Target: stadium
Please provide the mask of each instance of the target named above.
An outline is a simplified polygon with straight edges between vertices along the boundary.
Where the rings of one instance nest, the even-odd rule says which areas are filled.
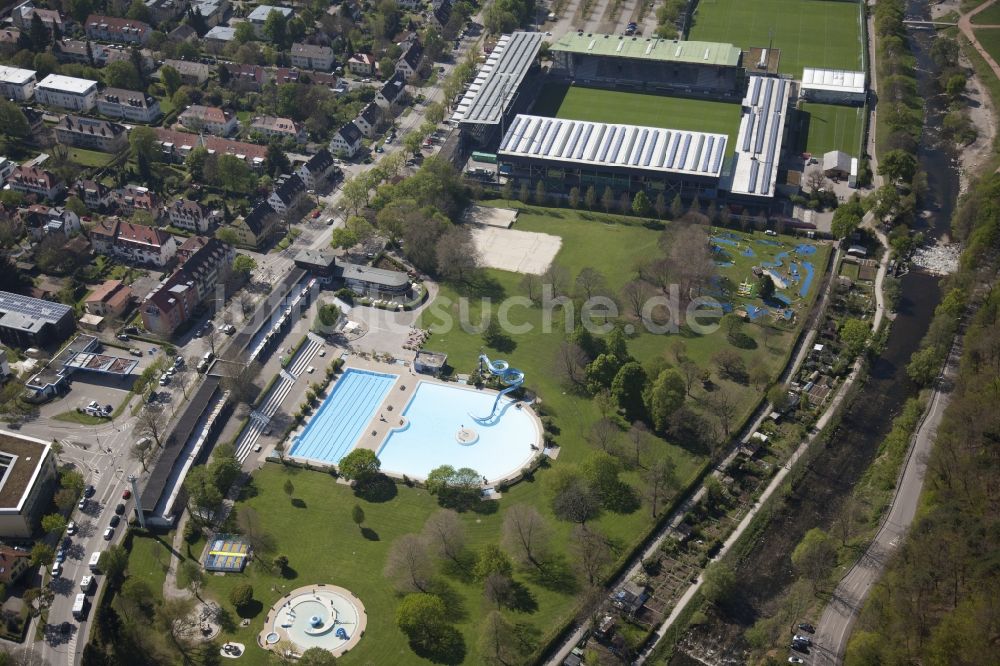
[[[611,189],[616,198],[644,190],[651,199],[662,193],[667,197],[767,207],[775,206],[783,159],[801,160],[800,144],[817,134],[816,142],[857,151],[857,135],[849,121],[832,126],[846,128],[831,138],[819,136],[822,126],[808,124],[809,111],[847,120],[849,111],[835,105],[864,103],[864,73],[808,69],[800,82],[781,72],[781,49],[742,44],[575,32],[557,38],[549,49],[551,68],[530,86],[527,74],[537,66],[541,43],[538,33],[514,33],[501,39],[456,109],[453,119],[462,129],[463,141],[478,151],[495,150],[496,183],[535,189],[540,182],[549,196],[567,196],[572,189]],[[488,164],[469,165],[468,173],[483,174],[493,163],[492,154]]]

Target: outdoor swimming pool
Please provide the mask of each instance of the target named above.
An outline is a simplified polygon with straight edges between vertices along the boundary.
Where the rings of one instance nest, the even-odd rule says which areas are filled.
[[[490,415],[497,393],[461,386],[420,381],[402,415],[404,424],[391,432],[378,452],[383,470],[423,480],[431,470],[442,465],[472,468],[492,482],[513,474],[526,465],[542,446],[540,426],[528,409],[520,409],[507,397],[502,398],[496,416],[485,423],[474,418]]]
[[[336,464],[347,453],[351,450],[366,426],[371,420],[396,380],[397,375],[367,371],[352,368],[345,371],[319,409],[296,439],[289,452],[290,456]]]

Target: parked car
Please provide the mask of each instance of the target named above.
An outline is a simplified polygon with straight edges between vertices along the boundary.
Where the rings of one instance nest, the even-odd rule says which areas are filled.
[[[130,489],[125,489],[122,494],[122,498],[123,500],[127,500],[131,498],[132,494]]]
[[[66,533],[73,536],[77,531],[77,524],[72,520],[67,523]]]
[[[66,555],[65,549],[60,548],[56,551],[55,558],[55,562],[61,563],[65,561]]]
[[[121,519],[121,516],[117,515],[113,515],[115,516],[112,516],[109,522],[110,527],[113,528],[117,527],[120,523]]]
[[[120,503],[116,505],[115,512],[116,515],[121,515],[125,513],[126,507],[124,503]]]
[[[795,642],[800,642],[806,644],[807,646],[811,645],[811,640],[809,637],[801,635],[794,635],[792,640]]]
[[[103,538],[105,541],[109,541],[113,539],[114,533],[114,527],[110,527],[105,530],[103,534]]]
[[[798,623],[798,629],[806,632],[811,634],[815,632],[815,627],[808,623]]]
[[[82,511],[86,508],[88,499],[84,498],[81,498],[77,504],[77,508]]]
[[[96,492],[95,486],[91,485],[87,485],[84,491],[84,497],[89,498],[93,496]]]
[[[124,334],[119,334],[116,336],[118,340],[127,341],[129,340],[129,336]]]
[[[803,664],[805,663],[803,659],[798,657],[792,656],[791,656],[787,659],[788,663],[799,664]]]
[[[129,349],[129,354],[130,354],[137,357],[141,357],[143,356],[143,352],[141,350],[132,348],[134,349]]]

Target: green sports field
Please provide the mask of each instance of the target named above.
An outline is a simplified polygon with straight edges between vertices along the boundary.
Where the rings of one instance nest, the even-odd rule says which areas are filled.
[[[576,86],[559,85],[546,87],[535,103],[533,113],[544,116],[596,122],[621,123],[681,130],[718,133],[728,135],[727,154],[732,154],[739,127],[741,108],[739,104],[702,100],[698,100],[643,93],[626,92]]]
[[[770,42],[781,51],[779,71],[800,78],[804,67],[856,70],[861,69],[861,46],[858,3],[833,0],[700,0],[687,39],[730,43],[745,49],[753,46],[766,48]]]
[[[826,152],[833,150],[840,150],[858,158],[862,126],[863,107],[855,107],[810,103],[803,103],[798,116],[801,122],[809,127],[804,143],[800,134],[799,146],[800,152],[808,152],[820,157]]]

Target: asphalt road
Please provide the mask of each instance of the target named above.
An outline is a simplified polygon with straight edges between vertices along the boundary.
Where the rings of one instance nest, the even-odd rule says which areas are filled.
[[[950,397],[949,391],[957,371],[961,345],[955,344],[952,349],[945,368],[932,395],[927,411],[912,440],[895,496],[874,539],[862,556],[840,581],[817,626],[811,663],[818,665],[842,663],[852,628],[873,584],[880,578],[885,566],[901,542],[914,519],[926,472],[926,461],[932,447],[936,432]]]

